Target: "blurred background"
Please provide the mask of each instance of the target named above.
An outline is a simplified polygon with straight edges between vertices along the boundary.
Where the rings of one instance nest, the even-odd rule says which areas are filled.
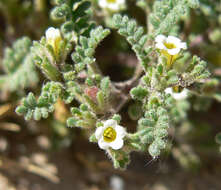
[[[70,129],[66,127],[66,118],[70,115],[69,108],[61,101],[57,102],[54,113],[47,120],[35,121],[26,121],[15,113],[15,109],[21,98],[31,91],[38,94],[45,81],[44,77],[36,68],[35,72],[36,78],[28,85],[23,88],[16,88],[10,83],[13,73],[7,73],[2,62],[5,55],[5,49],[12,46],[16,39],[26,36],[33,40],[39,40],[49,26],[55,26],[59,27],[59,23],[53,22],[50,18],[50,11],[53,7],[53,1],[45,0],[0,0],[0,190],[126,190],[221,190],[221,134],[221,103],[208,97],[196,98],[193,94],[188,101],[181,102],[185,117],[177,126],[169,131],[168,148],[160,157],[154,160],[147,154],[135,153],[131,154],[131,163],[126,171],[114,170],[111,162],[101,149],[96,144],[88,143],[87,134],[76,128]],[[200,0],[202,6],[198,9],[191,12],[180,21],[178,31],[182,31],[181,35],[189,44],[190,52],[199,56],[209,63],[209,67],[214,77],[220,81],[221,73],[221,0]],[[106,38],[97,49],[96,56],[97,61],[105,75],[109,75],[112,81],[121,81],[129,79],[132,75],[137,64],[137,60],[128,43],[114,31]],[[145,14],[141,8],[136,5],[136,1],[128,0],[128,7],[125,13],[137,20],[140,25],[145,25]],[[136,123],[126,111],[134,102],[129,102],[120,112],[123,118],[122,125],[128,127],[128,131],[135,131]],[[105,25],[101,17],[97,16],[98,23]],[[153,0],[147,0],[149,4],[153,4]],[[218,91],[221,86],[217,84]]]

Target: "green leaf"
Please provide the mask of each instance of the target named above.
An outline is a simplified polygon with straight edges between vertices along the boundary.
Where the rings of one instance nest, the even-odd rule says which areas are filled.
[[[38,100],[34,97],[33,93],[29,93],[27,97],[22,99],[22,104],[16,108],[16,113],[20,115],[24,115],[24,116],[26,120],[30,120],[33,117],[34,120],[40,120],[42,116],[42,118],[46,118],[50,115],[48,114],[54,111],[54,105],[59,97],[62,95],[62,85],[59,83],[53,82],[49,82],[43,86],[42,89],[41,95],[39,96]]]
[[[155,30],[154,32],[154,36],[161,34],[169,34],[172,29],[175,25],[180,19],[188,10],[189,7],[196,8],[198,7],[198,0],[165,0],[161,1],[157,0],[154,3],[153,7],[153,11],[150,15],[149,18],[150,22],[153,26]]]
[[[76,64],[75,63],[75,68],[77,72],[80,72],[87,68],[88,69],[94,69],[93,65],[91,65],[95,62],[95,58],[93,56],[95,52],[95,50],[98,45],[110,32],[110,30],[106,29],[104,29],[100,26],[96,28],[91,30],[90,35],[88,38],[84,37],[80,37],[80,45],[76,46],[75,51],[72,55],[72,59]],[[93,74],[97,74],[97,70],[92,70]]]
[[[140,119],[138,123],[140,124],[138,125],[148,126],[149,127],[153,127],[155,123],[153,120],[147,119],[145,118],[141,118],[143,119]]]
[[[160,155],[161,152],[159,147],[158,144],[156,144],[155,142],[153,143],[149,146],[148,150],[151,156],[154,158]]]
[[[118,29],[118,33],[123,36],[125,37],[132,47],[138,58],[145,70],[146,70],[146,67],[149,61],[148,54],[151,52],[146,52],[145,49],[145,44],[147,40],[147,35],[144,34],[144,30],[143,27],[139,27],[134,20],[130,20],[127,16],[122,16],[118,14],[115,14],[113,17],[113,23],[114,27]]]
[[[118,125],[119,124],[121,120],[121,116],[118,114],[114,114],[112,118],[112,119],[117,121]]]
[[[53,9],[51,13],[51,17],[56,20],[61,20],[63,21],[63,25],[61,26],[62,30],[63,31],[65,36],[72,36],[73,32],[79,36],[83,35],[88,37],[89,34],[91,30],[95,27],[94,23],[90,19],[92,15],[90,9],[91,5],[90,1],[70,0],[63,1],[61,0],[60,2],[56,1],[57,6]]]
[[[0,76],[0,88],[2,88],[11,92],[13,92],[18,91],[16,92],[23,91],[25,88],[37,86],[36,85],[38,81],[38,76],[36,71],[35,68],[30,49],[31,47],[31,41],[28,37],[24,37],[19,39],[13,44],[12,48],[6,48],[2,62],[4,71],[5,71],[5,74]]]
[[[133,120],[137,120],[141,117],[143,112],[142,109],[142,104],[138,103],[133,103],[135,104],[130,105],[128,109],[128,113],[131,119]]]
[[[69,127],[73,127],[77,126],[77,122],[78,120],[76,118],[72,117],[70,118],[68,118],[67,121],[67,126]]]
[[[143,100],[147,95],[148,93],[148,91],[144,88],[140,86],[133,88],[130,92],[131,95],[133,99]]]

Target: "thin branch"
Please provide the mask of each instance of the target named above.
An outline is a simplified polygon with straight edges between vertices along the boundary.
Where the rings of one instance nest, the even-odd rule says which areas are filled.
[[[135,70],[134,74],[132,78],[126,81],[121,82],[117,82],[113,83],[115,88],[115,90],[114,88],[115,93],[119,94],[120,98],[121,96],[121,100],[120,102],[117,106],[117,107],[113,109],[113,114],[116,113],[118,113],[121,109],[131,98],[130,94],[129,93],[130,89],[131,89],[136,86],[139,81],[140,77],[143,73],[142,65],[138,64]]]
[[[126,89],[130,89],[134,87],[138,81],[140,77],[143,73],[143,70],[141,65],[139,64],[138,64],[135,70],[134,74],[132,78],[126,81],[120,82],[115,82],[114,85],[116,88],[122,91],[124,91]]]

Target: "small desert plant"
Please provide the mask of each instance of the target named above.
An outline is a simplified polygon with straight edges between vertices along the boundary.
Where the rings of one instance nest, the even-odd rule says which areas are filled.
[[[170,144],[167,139],[171,128],[187,120],[187,112],[190,107],[189,97],[194,96],[201,98],[213,98],[220,100],[218,89],[219,80],[211,77],[206,61],[193,54],[192,47],[192,42],[197,38],[189,27],[191,16],[195,9],[199,12],[207,11],[206,6],[211,8],[210,17],[218,13],[212,8],[219,4],[217,0],[210,4],[206,1],[192,0],[139,0],[131,2],[123,0],[95,0],[91,1],[83,0],[55,0],[55,6],[51,12],[51,17],[61,24],[60,28],[49,27],[39,41],[32,41],[26,37],[20,39],[15,42],[12,48],[6,49],[3,64],[6,75],[1,75],[1,86],[11,91],[19,91],[37,83],[38,77],[34,66],[35,64],[47,79],[42,86],[40,94],[37,99],[31,91],[16,109],[17,114],[23,115],[26,120],[48,118],[50,113],[54,111],[56,102],[61,100],[66,104],[70,105],[71,116],[66,121],[68,127],[79,127],[88,132],[90,142],[98,143],[98,146],[106,151],[113,162],[115,168],[125,168],[130,161],[130,153],[134,151],[148,152],[155,160]],[[95,58],[96,48],[107,36],[116,31],[121,36],[127,40],[137,57],[138,62],[133,75],[130,79],[120,82],[113,82],[109,76],[104,76]],[[129,115],[138,124],[135,132],[129,133],[126,126],[121,126],[121,109],[133,99],[133,104],[127,107]],[[136,3],[137,7],[141,9],[146,16],[146,26],[139,26],[138,20],[131,18],[128,3]],[[210,35],[215,44],[220,34],[217,29],[216,33]],[[219,23],[213,23],[218,28]]]

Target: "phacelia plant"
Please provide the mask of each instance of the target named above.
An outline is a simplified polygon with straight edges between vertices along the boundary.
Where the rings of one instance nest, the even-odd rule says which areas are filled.
[[[203,9],[201,1],[197,0],[164,0],[146,1],[142,0],[136,1],[138,7],[143,9],[147,17],[146,27],[139,25],[136,20],[127,15],[128,1],[120,0],[95,0],[91,1],[83,0],[55,0],[55,6],[51,12],[51,17],[60,23],[60,28],[49,27],[40,40],[31,42],[27,37],[18,40],[11,49],[6,50],[3,64],[7,75],[2,75],[0,81],[11,81],[6,87],[11,91],[21,88],[26,88],[38,81],[35,65],[46,77],[40,93],[37,97],[31,92],[21,100],[21,104],[16,108],[16,113],[24,116],[26,120],[47,118],[54,111],[56,102],[61,100],[70,107],[70,116],[66,122],[68,127],[79,127],[88,132],[90,142],[98,143],[99,147],[108,153],[113,162],[115,168],[126,168],[130,160],[130,153],[134,151],[147,152],[154,158],[159,157],[163,150],[167,149],[169,143],[167,139],[170,132],[170,128],[175,126],[186,118],[186,114],[189,107],[188,97],[193,95],[218,99],[217,84],[211,81],[217,80],[211,78],[206,62],[190,51],[191,38],[183,33],[180,22],[187,22],[189,13],[196,9]],[[105,76],[99,66],[95,57],[96,48],[111,32],[116,32],[126,40],[136,55],[138,62],[133,76],[128,80],[121,82],[113,82],[109,76]],[[131,99],[135,103],[128,108],[129,115],[137,124],[136,131],[132,133],[128,132],[127,127],[121,121],[121,110]]]

